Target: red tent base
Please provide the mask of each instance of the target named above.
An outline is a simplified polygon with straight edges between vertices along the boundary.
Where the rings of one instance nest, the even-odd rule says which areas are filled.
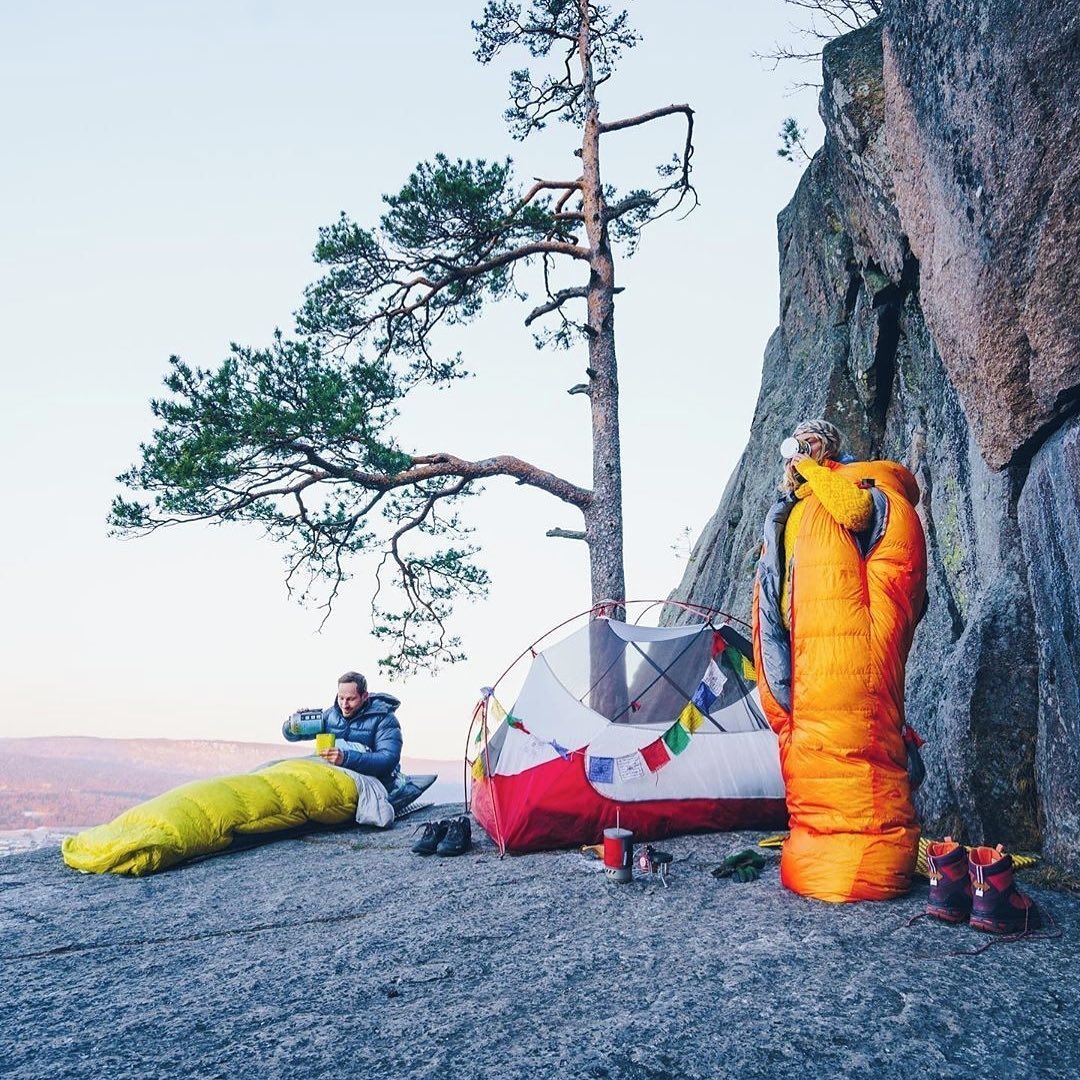
[[[576,753],[570,761],[559,759],[512,776],[497,776],[474,781],[472,791],[472,815],[503,851],[525,852],[600,843],[605,829],[619,825],[634,832],[635,841],[650,841],[696,831],[724,831],[786,828],[787,812],[784,800],[765,798],[671,799],[621,803],[601,796],[585,777],[583,756]]]

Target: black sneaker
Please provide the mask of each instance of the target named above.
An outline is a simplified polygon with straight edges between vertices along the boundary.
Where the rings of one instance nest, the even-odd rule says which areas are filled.
[[[471,825],[467,817],[462,817],[448,822],[445,837],[437,844],[436,853],[440,856],[454,856],[462,854],[471,848]]]
[[[429,855],[435,853],[446,836],[451,823],[447,820],[440,820],[426,823],[420,838],[412,847],[412,852],[422,855]]]

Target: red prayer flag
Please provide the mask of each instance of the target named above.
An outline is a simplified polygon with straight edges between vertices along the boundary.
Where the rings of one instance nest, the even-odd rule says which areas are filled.
[[[662,737],[639,750],[648,768],[651,772],[656,772],[671,759]]]
[[[714,630],[711,652],[711,656],[714,660],[718,655],[724,651],[726,644],[720,632]]]

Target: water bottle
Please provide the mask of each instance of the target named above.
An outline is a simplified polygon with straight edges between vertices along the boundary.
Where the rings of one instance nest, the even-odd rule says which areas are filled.
[[[294,735],[304,737],[315,736],[323,731],[323,711],[319,709],[301,709],[290,715],[287,722],[289,732]]]

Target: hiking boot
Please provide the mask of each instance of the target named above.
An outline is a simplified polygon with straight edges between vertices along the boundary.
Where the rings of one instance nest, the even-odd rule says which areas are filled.
[[[450,824],[449,820],[441,820],[426,823],[420,838],[412,847],[412,852],[422,855],[429,855],[434,854],[446,835]]]
[[[454,856],[462,854],[470,849],[472,845],[471,836],[471,825],[467,817],[462,817],[448,821],[448,827],[444,838],[438,843],[436,851],[439,856]]]
[[[951,923],[968,921],[972,908],[972,892],[967,850],[947,836],[944,841],[930,842],[927,846],[927,857],[930,885],[926,915]]]
[[[974,847],[969,854],[969,870],[973,894],[970,924],[973,928],[990,933],[1007,934],[1022,933],[1042,927],[1042,919],[1037,905],[1017,889],[1013,881],[1013,859],[998,844],[998,848]]]

